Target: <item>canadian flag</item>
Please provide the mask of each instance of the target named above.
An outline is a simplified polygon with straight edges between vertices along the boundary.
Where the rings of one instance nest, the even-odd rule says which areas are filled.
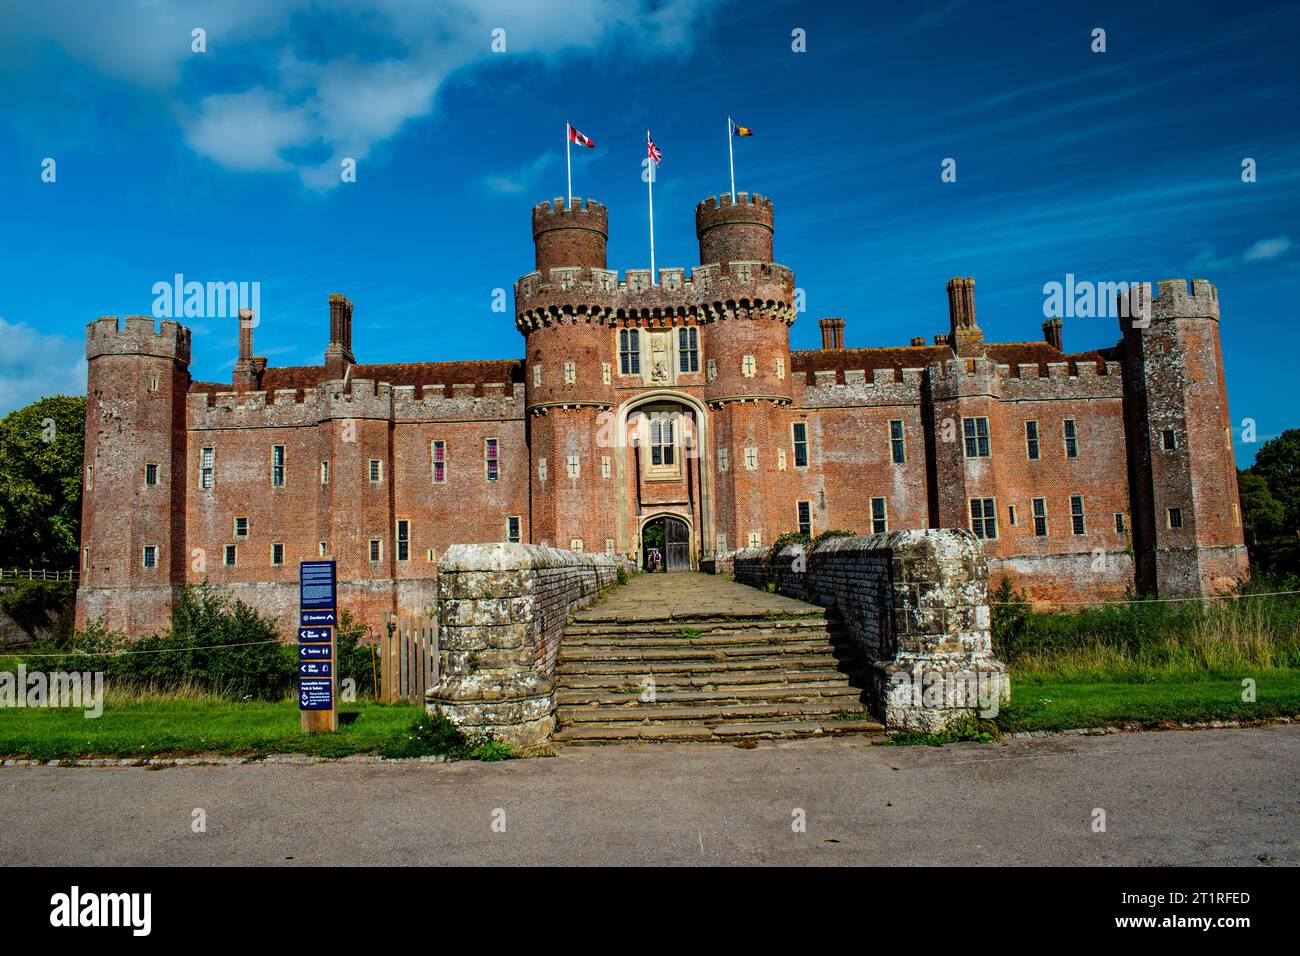
[[[570,141],[579,145],[594,149],[595,143],[588,137],[569,124],[569,137]]]

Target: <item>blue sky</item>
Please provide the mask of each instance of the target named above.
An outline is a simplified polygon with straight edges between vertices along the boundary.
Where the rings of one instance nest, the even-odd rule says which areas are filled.
[[[1039,339],[1045,282],[1207,277],[1218,285],[1233,420],[1254,419],[1260,441],[1300,423],[1292,373],[1300,348],[1295,316],[1300,264],[1300,9],[1255,3],[1077,4],[942,2],[855,5],[671,0],[559,0],[549,3],[278,2],[54,3],[0,7],[0,414],[45,394],[84,391],[83,326],[101,314],[150,313],[153,283],[172,279],[260,282],[262,310],[255,349],[276,365],[320,363],[327,336],[327,293],[341,290],[355,301],[354,351],[364,363],[514,357],[523,346],[509,314],[492,311],[493,293],[532,268],[529,207],[564,192],[564,122],[570,118],[599,148],[574,151],[574,191],[610,207],[609,265],[619,269],[648,266],[646,195],[639,173],[647,126],[664,152],[655,192],[657,265],[695,264],[694,203],[728,188],[725,117],[730,113],[757,134],[736,143],[737,187],[774,197],[777,259],[794,268],[809,308],[791,333],[796,349],[817,346],[819,315],[844,315],[848,346],[900,345],[947,329],[945,279],[976,276],[978,317],[988,339]],[[227,381],[236,350],[235,319],[193,319],[195,378]],[[1067,350],[1112,345],[1119,335],[1113,318],[1066,318]],[[357,159],[357,182],[339,182],[340,161]],[[1243,158],[1257,161],[1257,182],[1242,183]],[[206,30],[206,53],[191,52],[193,28]],[[944,159],[956,159],[957,182],[940,181]],[[56,182],[41,182],[44,158],[56,160]],[[1106,52],[1091,52],[1096,27],[1106,29]],[[505,30],[505,52],[492,52],[492,30]],[[792,31],[805,31],[806,52],[793,51]],[[1258,446],[1238,444],[1243,465]]]

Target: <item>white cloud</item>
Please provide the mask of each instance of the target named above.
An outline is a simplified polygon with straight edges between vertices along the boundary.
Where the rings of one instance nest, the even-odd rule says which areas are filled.
[[[1293,243],[1289,236],[1282,235],[1258,240],[1240,253],[1221,257],[1215,255],[1212,247],[1203,248],[1193,259],[1191,265],[1194,271],[1198,269],[1223,270],[1237,267],[1247,263],[1271,261],[1283,257],[1291,250]]]
[[[1248,248],[1243,255],[1245,261],[1256,261],[1276,259],[1288,253],[1292,247],[1292,241],[1287,234],[1275,237],[1260,239]]]
[[[167,97],[193,150],[226,167],[242,171],[296,171],[307,186],[323,190],[338,184],[342,158],[362,159],[411,120],[430,114],[444,80],[453,72],[497,56],[571,60],[574,50],[599,51],[600,55],[651,57],[692,45],[701,34],[700,23],[721,0],[477,0],[473,3],[413,3],[408,0],[321,0],[305,10],[293,0],[198,0],[182,10],[146,0],[109,4],[70,0],[58,16],[24,13],[8,25],[9,38],[0,37],[0,55],[28,50],[34,42],[53,42],[78,61],[113,78]],[[207,31],[208,53],[191,53],[190,30],[199,25]],[[221,91],[198,96],[185,83],[219,81]],[[492,30],[506,30],[506,53],[491,53]]]
[[[87,371],[84,343],[61,335],[46,335],[22,323],[10,323],[0,316],[0,340],[6,344],[0,352],[0,416],[43,397],[60,394],[81,395],[85,393]]]

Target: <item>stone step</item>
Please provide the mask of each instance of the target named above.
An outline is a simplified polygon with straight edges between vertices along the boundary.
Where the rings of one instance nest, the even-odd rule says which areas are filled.
[[[657,721],[685,721],[704,724],[718,723],[775,721],[834,717],[843,713],[856,713],[864,708],[854,702],[813,700],[786,704],[759,704],[719,702],[709,703],[701,702],[700,706],[655,704],[639,704],[635,706],[610,707],[579,705],[563,706],[557,709],[557,719],[563,728],[585,723],[603,723],[611,726]]]
[[[884,729],[880,723],[870,720],[815,720],[756,723],[722,723],[707,726],[681,723],[604,726],[597,724],[585,724],[559,730],[553,736],[553,741],[575,745],[635,741],[679,742],[704,741],[733,743],[750,740],[794,739],[851,734],[881,734]]]
[[[642,680],[652,676],[658,688],[671,690],[701,688],[707,685],[734,687],[797,686],[802,684],[835,681],[843,685],[857,675],[831,667],[802,670],[789,670],[779,667],[741,671],[692,670],[672,673],[639,671],[616,674],[580,674],[560,673],[557,677],[557,686],[563,689],[583,690],[589,689],[625,692],[640,688]]]
[[[595,647],[616,648],[733,646],[758,643],[789,644],[804,642],[817,642],[824,645],[831,645],[833,638],[826,629],[812,629],[782,632],[763,629],[689,636],[670,634],[632,634],[616,636],[573,636],[565,634],[561,647]]]
[[[860,669],[851,655],[840,655],[828,650],[812,654],[794,655],[789,654],[742,658],[731,658],[720,661],[679,660],[669,659],[647,662],[636,659],[620,659],[564,660],[559,663],[557,673],[559,678],[608,675],[672,675],[729,674],[772,672],[799,673],[821,669],[830,669],[848,674]]]
[[[677,634],[684,630],[692,630],[707,634],[721,634],[739,632],[748,632],[760,629],[778,632],[796,632],[806,630],[823,630],[828,626],[825,618],[821,615],[795,619],[727,619],[708,622],[666,621],[586,622],[571,622],[565,630],[566,637],[609,636],[652,634]]]
[[[720,662],[751,659],[815,656],[819,651],[840,658],[840,653],[822,642],[792,642],[776,644],[745,644],[709,647],[692,647],[670,648],[651,647],[643,649],[626,646],[617,646],[590,648],[560,646],[559,662],[643,661],[648,662]],[[843,651],[843,656],[847,659],[848,653]]]
[[[739,704],[799,704],[811,702],[839,703],[850,709],[861,704],[861,692],[841,679],[788,685],[761,687],[740,687],[718,686],[673,690],[657,687],[655,704],[640,701],[641,689],[627,691],[598,688],[561,687],[557,692],[557,699],[561,709],[571,706],[611,707],[616,708],[643,705],[647,707],[668,704],[722,703]]]
[[[735,608],[720,612],[701,613],[688,611],[677,613],[661,611],[651,613],[605,612],[598,608],[577,612],[570,617],[570,626],[589,627],[594,625],[637,626],[648,624],[673,624],[685,626],[752,623],[756,621],[777,622],[797,622],[825,618],[825,612],[820,609],[810,609],[805,613],[779,613],[758,609]]]

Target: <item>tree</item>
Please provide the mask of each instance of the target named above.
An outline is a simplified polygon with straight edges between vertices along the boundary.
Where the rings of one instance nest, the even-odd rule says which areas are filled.
[[[1248,541],[1252,545],[1278,536],[1282,533],[1286,519],[1285,509],[1272,494],[1265,478],[1248,469],[1239,471],[1239,490],[1244,528]]]
[[[0,419],[0,566],[36,567],[67,571],[76,567],[80,527],[85,407],[84,397],[54,396],[39,400]]]
[[[1300,529],[1300,429],[1288,429],[1277,437],[1266,442],[1257,453],[1255,462],[1250,471],[1264,479],[1272,496],[1284,511],[1285,517],[1279,533],[1293,534]]]

